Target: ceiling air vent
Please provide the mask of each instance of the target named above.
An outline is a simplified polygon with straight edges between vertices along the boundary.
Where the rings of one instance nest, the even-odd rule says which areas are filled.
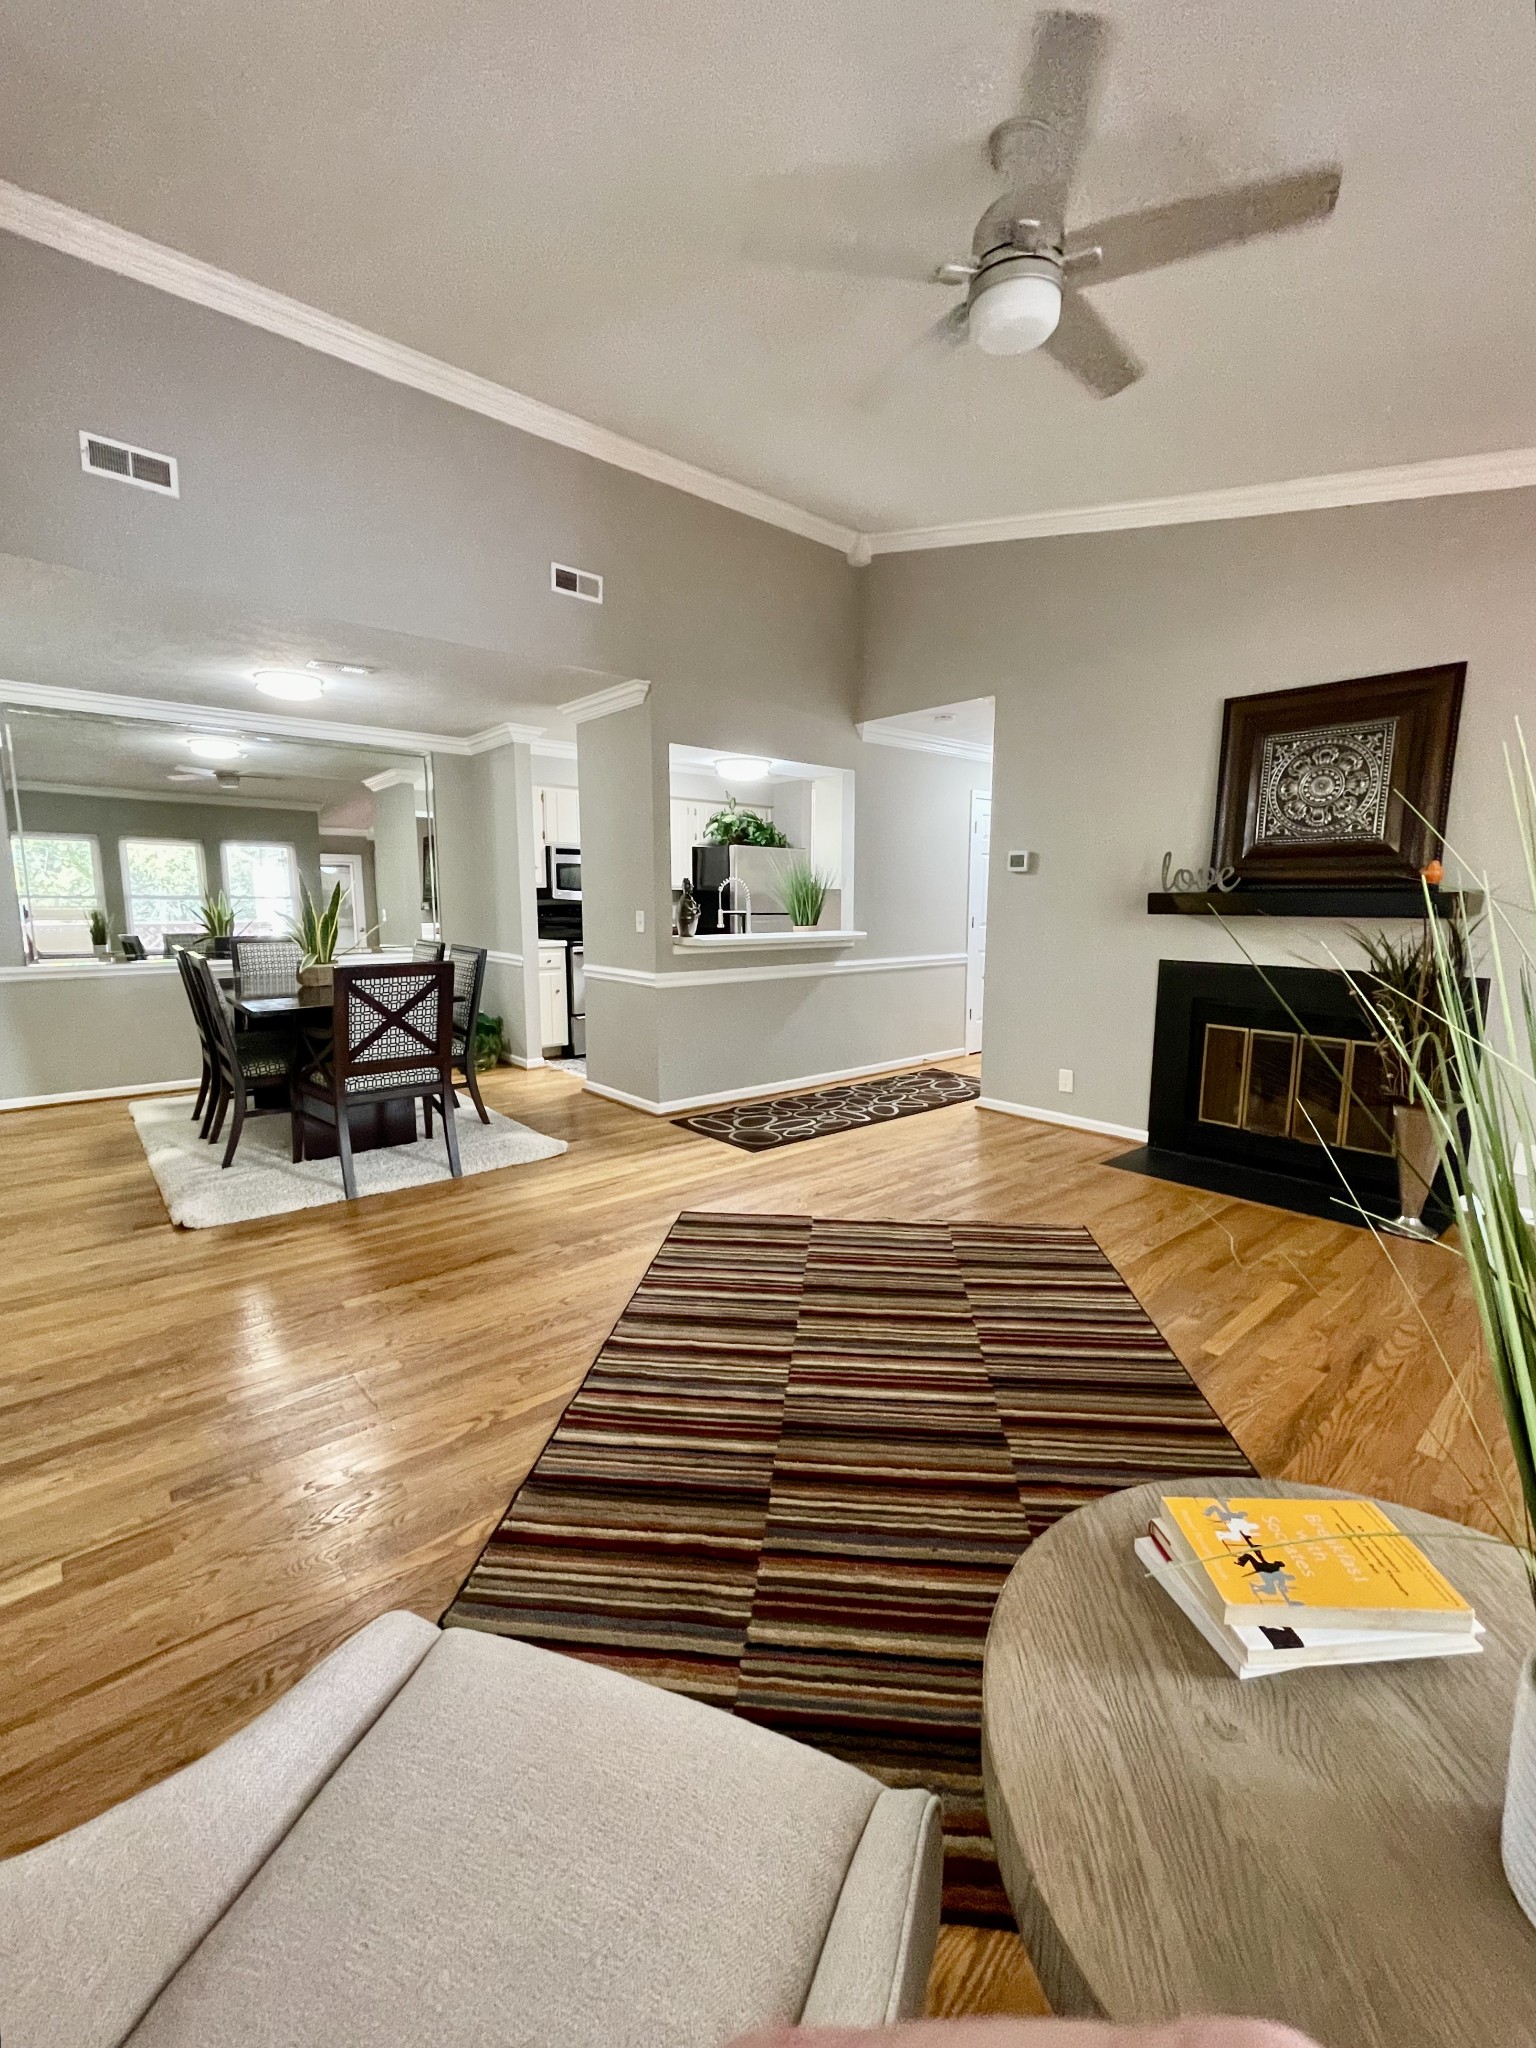
[[[551,567],[551,587],[553,591],[574,596],[588,602],[599,604],[603,603],[603,580],[601,575],[552,562]]]
[[[176,458],[134,447],[82,431],[79,436],[82,468],[88,472],[105,476],[165,495],[180,496]]]

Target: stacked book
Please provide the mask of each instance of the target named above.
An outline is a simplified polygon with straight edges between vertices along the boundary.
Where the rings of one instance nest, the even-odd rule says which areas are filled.
[[[1466,1601],[1377,1504],[1363,1500],[1165,1496],[1145,1535],[1135,1541],[1136,1555],[1179,1609],[1241,1679],[1306,1667],[1465,1655],[1480,1652],[1483,1627]]]

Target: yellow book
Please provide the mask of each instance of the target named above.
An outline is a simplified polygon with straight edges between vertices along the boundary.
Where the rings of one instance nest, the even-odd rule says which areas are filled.
[[[1247,1497],[1165,1496],[1161,1522],[1176,1560],[1198,1567],[1187,1574],[1212,1610],[1231,1627],[1252,1626],[1262,1618],[1287,1614],[1323,1627],[1473,1633],[1474,1610],[1380,1507],[1366,1500],[1290,1499]]]

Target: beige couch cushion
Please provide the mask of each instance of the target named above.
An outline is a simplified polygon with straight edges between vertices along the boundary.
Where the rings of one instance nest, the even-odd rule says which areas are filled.
[[[749,2026],[799,2017],[845,1874],[882,1788],[858,1770],[735,1718],[599,1668],[515,1642],[456,1628],[443,1634],[360,1748],[351,1754],[131,2035],[134,2048],[372,2048],[664,2048],[711,2048]]]
[[[435,1626],[409,1613],[388,1614],[354,1636],[245,1729],[190,1766],[74,1831],[0,1865],[0,2038],[6,2048],[115,2048],[439,1637]]]
[[[801,2019],[806,2027],[887,2025],[920,2014],[937,1938],[943,1887],[943,1842],[940,1800],[926,1790],[882,1790],[864,1829],[827,1935]]]

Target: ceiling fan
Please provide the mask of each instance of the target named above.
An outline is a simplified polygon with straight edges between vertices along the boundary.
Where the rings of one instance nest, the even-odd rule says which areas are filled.
[[[1323,219],[1333,211],[1342,183],[1338,165],[1318,166],[1126,213],[1079,227],[1068,226],[1067,213],[1111,41],[1110,23],[1095,14],[1053,10],[1038,16],[1018,112],[992,130],[989,158],[1005,187],[976,223],[969,256],[925,271],[873,261],[843,240],[824,249],[796,248],[788,259],[809,267],[926,278],[937,284],[965,287],[965,297],[915,344],[918,352],[945,352],[971,341],[989,355],[1019,355],[1042,348],[1099,398],[1114,396],[1143,375],[1142,365],[1083,294],[1085,289]]]

